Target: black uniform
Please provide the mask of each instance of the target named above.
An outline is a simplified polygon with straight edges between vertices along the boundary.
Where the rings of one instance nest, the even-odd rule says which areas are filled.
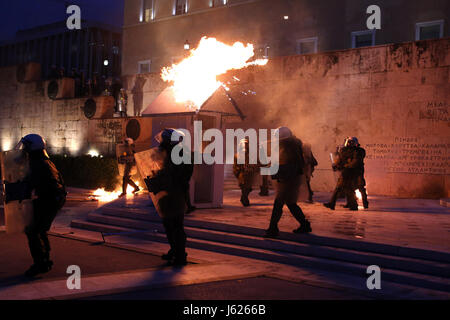
[[[355,162],[356,172],[356,176],[355,187],[360,191],[362,198],[364,208],[368,208],[369,203],[368,202],[367,192],[365,188],[366,184],[364,176],[364,159],[366,155],[366,153],[365,149],[359,146],[355,147],[354,148],[356,153]]]
[[[191,156],[191,164],[184,164],[185,166],[184,171],[185,169],[185,175],[184,184],[186,205],[187,207],[186,214],[188,214],[196,210],[196,207],[192,205],[191,199],[190,196],[190,180],[193,174],[194,168],[194,163],[193,165],[194,157],[194,153],[187,150],[184,152],[190,152]]]
[[[186,197],[187,187],[192,174],[192,165],[182,163],[178,165],[174,164],[171,159],[172,146],[161,143],[160,149],[165,150],[167,154],[163,167],[154,177],[150,179],[146,178],[145,180],[150,192],[156,194],[161,191],[166,191],[167,195],[159,200],[158,204],[161,210],[162,220],[170,247],[169,253],[163,255],[163,259],[170,260],[174,259],[172,262],[173,265],[185,265],[187,261],[186,259],[187,255],[185,251],[186,243],[186,235],[184,229],[184,217],[186,210]]]
[[[135,182],[131,180],[131,171],[132,167],[136,165],[135,162],[134,157],[131,156],[135,153],[133,146],[130,146],[126,156],[123,160],[119,160],[125,162],[125,166],[124,170],[122,188],[122,195],[125,195],[128,184],[132,186],[133,187],[135,192],[139,191],[139,187],[135,184]]]
[[[48,158],[43,150],[39,151],[30,152],[30,162],[31,174],[29,178],[29,182],[37,197],[33,202],[34,215],[32,224],[26,230],[30,251],[35,265],[51,268],[52,263],[50,260],[50,244],[47,236],[47,232],[50,228],[52,223],[58,212],[64,205],[66,198],[66,193],[64,183],[61,175],[53,164]]]
[[[339,193],[342,192],[346,195],[347,202],[348,207],[352,210],[357,210],[358,208],[356,197],[354,192],[356,188],[356,180],[358,176],[361,169],[361,154],[357,152],[356,148],[351,146],[347,146],[340,149],[338,157],[338,162],[335,167],[337,171],[341,171],[341,176],[340,176],[330,202],[324,205],[334,210],[337,198]]]
[[[250,164],[249,158],[249,154],[248,145],[247,146],[244,157],[245,157],[243,165],[238,163],[238,154],[235,155],[233,167],[233,172],[238,181],[238,185],[241,190],[241,198],[240,200],[243,206],[249,206],[250,204],[248,197],[252,190],[254,178],[259,168],[257,164]]]
[[[278,223],[281,218],[283,206],[286,204],[294,218],[300,223],[300,227],[293,232],[311,232],[310,224],[304,215],[301,209],[297,204],[300,187],[300,177],[303,172],[304,163],[302,147],[302,142],[298,139],[294,137],[290,137],[279,141],[279,160],[280,164],[278,173],[272,177],[277,183],[276,194],[269,228],[266,233],[267,236],[274,236],[278,234]]]

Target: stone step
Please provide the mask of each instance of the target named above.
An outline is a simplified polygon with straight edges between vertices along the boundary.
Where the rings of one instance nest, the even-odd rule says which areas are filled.
[[[280,232],[279,239],[305,244],[325,246],[341,249],[358,250],[356,251],[387,255],[438,262],[443,263],[450,264],[450,253],[406,247],[396,246],[355,240],[343,239],[319,236],[312,234],[304,235],[285,232]],[[218,222],[206,221],[190,218],[188,215],[185,219],[185,226],[226,232],[259,237],[263,236],[265,231],[261,229],[244,226],[234,225]],[[161,222],[161,220],[154,209],[150,207],[146,210],[134,208],[121,208],[104,206],[96,210],[95,213],[132,219],[144,221]]]
[[[248,247],[238,244],[232,244],[188,237],[187,248],[192,248],[209,251],[280,263],[289,265],[307,267],[348,274],[360,277],[363,282],[368,276],[366,272],[367,265],[309,256],[285,251]],[[382,280],[418,287],[447,292],[450,292],[450,284],[449,279],[440,277],[396,270],[386,268],[382,268]],[[111,233],[130,234],[134,233],[134,236],[142,239],[167,243],[165,234],[157,230],[147,231],[140,229],[127,228],[122,226],[106,225],[102,223],[87,221],[73,220],[72,227],[93,231]],[[280,240],[269,240],[272,242],[277,242]]]
[[[289,252],[303,255],[342,261],[370,265],[379,265],[380,267],[432,275],[443,277],[450,277],[450,264],[440,263],[416,259],[362,252],[354,250],[335,248],[327,246],[313,246],[293,241],[265,239],[259,236],[251,236],[226,232],[186,226],[185,229],[189,238],[193,238],[239,245],[255,248],[266,249]],[[142,230],[149,230],[164,233],[164,229],[161,223],[138,220],[98,214],[88,214],[88,221]]]

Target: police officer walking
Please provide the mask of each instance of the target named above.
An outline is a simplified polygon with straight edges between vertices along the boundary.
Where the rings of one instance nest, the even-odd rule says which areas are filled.
[[[255,176],[258,169],[258,164],[250,164],[249,149],[249,141],[246,137],[240,141],[239,147],[240,149],[236,155],[234,159],[233,172],[238,181],[239,188],[241,189],[241,196],[240,201],[242,205],[246,207],[250,205],[248,197],[252,189],[253,181]]]
[[[356,171],[357,178],[356,176],[356,189],[359,190],[362,198],[363,206],[366,209],[368,209],[369,205],[367,193],[366,188],[366,182],[364,176],[364,159],[366,155],[365,149],[361,147],[357,138],[358,137],[351,137],[352,143],[354,149],[356,154],[354,158],[355,165]],[[349,208],[349,204],[345,204],[343,208]]]
[[[304,143],[303,146],[304,168],[304,173],[308,190],[308,200],[311,204],[313,201],[313,194],[314,194],[311,188],[311,179],[315,168],[318,164],[318,163],[312,152],[310,143]]]
[[[127,151],[119,157],[119,163],[125,164],[122,187],[122,193],[118,197],[122,197],[126,195],[126,190],[128,185],[130,185],[134,188],[133,193],[136,193],[140,191],[140,189],[131,179],[131,172],[132,168],[137,164],[135,164],[134,155],[135,152],[134,147],[134,141],[130,138],[126,138],[124,141],[127,147]]]
[[[34,262],[32,266],[26,271],[25,275],[29,277],[33,277],[40,273],[45,273],[51,270],[53,263],[50,259],[50,245],[47,232],[50,228],[52,223],[58,212],[64,205],[66,198],[65,186],[61,175],[50,159],[45,149],[46,145],[45,141],[40,135],[34,134],[30,134],[20,139],[25,151],[29,154],[30,168],[30,175],[27,179],[31,189],[35,191],[37,198],[33,200],[33,221],[25,230],[28,240],[30,252]]]
[[[192,174],[191,165],[182,163],[177,165],[171,160],[171,154],[173,149],[183,138],[184,134],[178,130],[166,128],[155,137],[159,144],[158,149],[166,154],[165,158],[161,171],[160,169],[154,177],[144,179],[149,191],[156,195],[160,192],[164,191],[168,194],[160,198],[157,205],[160,209],[160,213],[170,247],[168,253],[163,255],[161,259],[168,260],[168,265],[179,266],[183,266],[187,264],[187,254],[185,250],[186,244],[186,235],[184,229],[184,217],[186,210],[186,189]],[[179,141],[171,141],[172,134],[178,135]]]
[[[276,188],[276,197],[274,202],[272,214],[269,227],[266,231],[265,237],[275,237],[279,235],[278,223],[281,218],[283,206],[286,204],[294,218],[300,223],[300,227],[292,231],[295,233],[308,233],[312,231],[310,223],[306,218],[301,209],[297,204],[298,197],[300,188],[301,176],[303,172],[304,163],[302,147],[302,142],[294,136],[289,128],[285,127],[281,127],[277,129],[279,137],[279,171],[271,178],[277,181]]]
[[[351,136],[344,141],[344,147],[339,150],[337,159],[333,166],[333,170],[340,171],[341,173],[331,199],[330,202],[324,204],[324,206],[334,211],[338,195],[341,191],[345,194],[347,201],[347,207],[351,210],[357,211],[358,209],[357,201],[355,196],[356,182],[361,170],[361,162],[360,153],[357,152],[355,142]]]

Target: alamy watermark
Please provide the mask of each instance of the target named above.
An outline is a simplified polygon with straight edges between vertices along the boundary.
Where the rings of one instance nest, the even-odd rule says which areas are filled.
[[[81,268],[77,265],[69,265],[65,273],[70,274],[66,282],[66,285],[69,290],[80,290],[81,288]]]
[[[177,129],[172,133],[171,140],[177,143],[182,135],[182,141],[175,146],[171,153],[171,159],[174,164],[225,164],[234,164],[235,160],[235,154],[237,157],[236,162],[239,164],[250,164],[259,165],[261,175],[274,175],[278,172],[279,166],[279,133],[277,129],[272,129],[269,137],[267,129],[254,129],[250,128],[245,131],[242,129],[226,129],[225,140],[221,130],[214,128],[208,129],[203,132],[201,121],[194,121],[193,132],[194,136],[192,140],[190,131],[183,129]],[[180,152],[183,150],[190,150],[192,143],[194,153],[193,160],[190,152]],[[202,147],[203,142],[211,142],[204,148]],[[245,138],[249,143],[242,143]],[[235,149],[235,141],[239,141]],[[270,141],[270,156],[268,151]],[[182,132],[181,136],[178,132]]]
[[[381,288],[381,270],[379,266],[375,265],[372,265],[367,267],[366,273],[370,275],[366,281],[366,285],[369,290],[373,290],[375,289],[380,290]]]
[[[71,15],[66,19],[66,25],[69,30],[77,29],[77,30],[81,29],[81,10],[79,6],[75,5],[71,5],[67,7],[66,12],[66,13]]]

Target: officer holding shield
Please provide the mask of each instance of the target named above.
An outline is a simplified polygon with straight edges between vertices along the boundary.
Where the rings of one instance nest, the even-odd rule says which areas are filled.
[[[184,134],[180,131],[174,129],[166,128],[155,137],[159,144],[158,149],[164,156],[162,168],[151,177],[144,179],[149,191],[155,195],[158,199],[155,204],[162,219],[166,234],[170,247],[169,252],[161,257],[165,260],[168,260],[168,265],[179,266],[183,266],[187,264],[187,254],[185,250],[186,244],[186,235],[184,229],[184,216],[187,208],[186,203],[186,197],[187,187],[192,174],[192,164],[184,164],[186,163],[175,164],[171,156],[173,148],[182,141]],[[187,152],[183,148],[180,152]],[[172,135],[176,138],[172,140]],[[162,196],[157,196],[160,192]]]
[[[45,273],[51,270],[53,263],[50,259],[50,245],[47,232],[50,228],[52,223],[58,212],[64,205],[66,198],[66,192],[64,182],[61,175],[49,157],[45,149],[46,145],[45,140],[40,136],[36,134],[30,134],[20,139],[24,149],[29,154],[30,170],[30,174],[26,180],[28,182],[30,189],[35,191],[37,198],[33,200],[33,221],[25,230],[28,240],[29,247],[34,263],[25,273],[26,276],[33,277],[40,273]]]

